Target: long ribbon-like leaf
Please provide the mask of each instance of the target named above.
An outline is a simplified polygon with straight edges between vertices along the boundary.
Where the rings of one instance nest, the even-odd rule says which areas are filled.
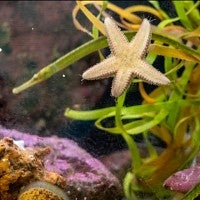
[[[96,39],[92,40],[75,49],[67,54],[63,56],[54,62],[45,67],[36,74],[35,73],[31,79],[20,86],[13,89],[13,93],[17,94],[26,89],[45,80],[49,78],[54,74],[63,69],[82,58],[89,54],[107,46],[108,45],[105,37],[103,36]],[[199,62],[200,62],[200,53],[199,53],[195,50],[186,46],[178,41],[172,37],[165,35],[162,34],[164,33],[159,33],[155,28],[153,34],[153,39],[166,43],[174,47],[174,48],[181,49],[182,52],[188,56],[184,58],[186,59],[190,56],[190,61]],[[135,35],[135,32],[125,32],[125,34],[129,40]],[[181,58],[177,53],[176,57],[182,59],[184,55],[181,55]],[[168,56],[167,52],[163,53],[164,56]]]

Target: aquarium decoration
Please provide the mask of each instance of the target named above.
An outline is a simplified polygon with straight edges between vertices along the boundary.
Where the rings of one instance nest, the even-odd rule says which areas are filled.
[[[165,11],[160,6],[158,1],[148,1],[153,6],[139,5],[135,5],[123,9],[115,5],[108,1],[76,1],[76,5],[72,14],[75,26],[80,30],[90,35],[93,39],[79,47],[78,47],[42,69],[29,80],[21,85],[12,90],[16,94],[49,78],[59,71],[69,66],[73,63],[93,52],[98,51],[100,56],[101,62],[82,74],[84,79],[91,79],[106,78],[115,75],[114,81],[111,91],[112,96],[116,97],[116,104],[115,106],[92,110],[88,110],[80,111],[67,108],[64,115],[69,118],[79,120],[94,120],[96,127],[108,133],[115,135],[120,135],[124,138],[131,153],[132,159],[132,167],[127,173],[123,181],[124,193],[128,200],[140,199],[141,195],[147,194],[151,197],[160,199],[176,197],[178,194],[181,199],[192,199],[200,194],[199,185],[184,195],[171,191],[163,186],[164,181],[171,175],[179,170],[186,168],[190,165],[199,152],[200,144],[200,83],[199,79],[200,75],[200,14],[198,9],[200,5],[200,1],[172,1],[176,13],[176,17],[172,17]],[[129,84],[139,84],[139,91],[144,101],[139,105],[126,106],[125,101],[127,93],[134,95],[129,86]],[[140,155],[138,147],[132,136],[140,134],[145,138],[146,146],[150,155],[144,158]],[[156,136],[166,144],[166,148],[161,153],[157,153],[156,149],[151,143],[148,136],[150,133]],[[92,24],[91,31],[82,26],[78,20],[77,15],[81,10]],[[158,85],[151,92],[147,92],[144,85],[143,80]],[[112,56],[105,59],[101,50],[110,44]],[[161,68],[162,73],[157,71],[153,66],[154,62],[159,58],[163,58],[163,62]],[[136,48],[136,53],[138,60],[131,60],[129,47]],[[100,12],[96,17],[89,9],[88,5],[92,5]],[[108,10],[118,15],[120,20],[117,21],[109,15]],[[115,124],[111,127],[107,127],[105,122],[112,119]],[[159,20],[158,26],[152,25],[153,16]],[[144,19],[139,13],[145,13],[145,16],[151,15],[151,19]],[[116,24],[124,29],[122,34],[118,29]],[[123,61],[117,61],[116,55],[120,55]],[[152,38],[151,42],[149,41],[150,29],[152,33]],[[92,72],[98,67],[99,70],[97,74]],[[122,44],[126,44],[124,52],[122,49]],[[126,66],[120,63],[127,63],[130,68]],[[145,60],[143,56],[148,53]],[[141,29],[144,35],[141,36]],[[119,41],[123,43],[118,45]],[[115,66],[112,62],[117,63]]]

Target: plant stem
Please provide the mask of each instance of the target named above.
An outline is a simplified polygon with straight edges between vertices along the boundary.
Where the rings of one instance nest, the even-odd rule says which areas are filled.
[[[141,165],[141,158],[139,152],[139,151],[135,142],[133,138],[128,134],[123,125],[121,118],[121,111],[123,107],[124,102],[126,94],[126,90],[122,95],[117,98],[116,104],[116,108],[115,123],[117,127],[121,130],[121,134],[124,139],[126,142],[131,154],[132,159],[132,163],[133,171],[136,172],[139,168]]]

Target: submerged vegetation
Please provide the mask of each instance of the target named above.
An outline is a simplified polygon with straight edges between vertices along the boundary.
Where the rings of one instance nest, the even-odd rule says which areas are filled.
[[[122,95],[116,98],[116,106],[87,111],[78,111],[67,108],[65,112],[66,117],[79,120],[95,120],[95,126],[102,130],[112,134],[121,135],[125,140],[132,156],[132,168],[127,174],[124,180],[124,192],[127,199],[137,199],[137,193],[148,193],[157,198],[171,197],[176,194],[169,191],[163,188],[163,181],[176,171],[188,166],[199,152],[200,148],[200,83],[199,79],[200,75],[200,14],[198,9],[200,2],[188,1],[172,1],[177,16],[172,18],[168,13],[161,9],[158,1],[149,1],[152,6],[137,5],[123,9],[107,1],[77,1],[73,13],[73,18],[75,26],[79,29],[89,34],[93,38],[90,41],[75,49],[44,68],[36,74],[30,80],[18,87],[13,89],[13,93],[18,93],[34,85],[51,77],[52,75],[80,59],[93,52],[98,51],[101,59],[105,59],[100,50],[108,46],[105,34],[105,30],[103,22],[105,17],[109,16],[107,9],[119,15],[120,20],[117,24],[125,29],[124,33],[129,41],[135,35],[142,21],[142,16],[148,14],[160,20],[157,26],[152,26],[152,40],[146,60],[152,65],[159,58],[163,59],[161,68],[164,73],[171,81],[170,85],[155,87],[150,93],[146,92],[143,82],[135,77],[132,81],[133,84],[139,84],[139,89],[140,93],[143,98],[143,102],[139,105],[125,106],[126,94],[132,91],[126,90]],[[145,139],[146,145],[149,152],[149,156],[144,158],[140,155],[139,150],[132,136],[138,134],[142,134]],[[158,154],[148,138],[148,133],[150,133],[161,139],[167,146],[162,153]],[[84,28],[77,19],[78,11],[82,11],[92,24],[93,26],[91,31]],[[94,6],[100,12],[96,17],[88,8],[89,4]],[[112,119],[115,122],[113,127],[106,127],[104,122],[108,119]],[[189,199],[191,192],[181,198]],[[197,189],[195,193],[200,193]]]

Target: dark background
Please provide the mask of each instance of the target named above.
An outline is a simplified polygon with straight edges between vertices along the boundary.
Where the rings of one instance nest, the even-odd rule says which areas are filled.
[[[8,128],[12,128],[32,134],[36,134],[44,136],[56,134],[58,136],[71,138],[77,142],[91,153],[98,156],[103,154],[107,154],[118,149],[127,148],[123,139],[98,130],[94,126],[94,122],[74,121],[67,119],[63,116],[66,107],[68,107],[80,110],[107,107],[115,104],[115,99],[110,96],[111,79],[107,79],[99,81],[93,81],[89,82],[85,81],[81,82],[81,75],[84,70],[98,62],[99,60],[97,53],[90,55],[58,73],[49,79],[17,95],[12,94],[12,89],[31,78],[33,74],[66,53],[81,45],[85,42],[90,40],[90,37],[75,28],[72,19],[72,10],[75,5],[75,1],[0,1],[0,47],[2,50],[0,53],[0,124]],[[137,85],[132,85],[127,96],[126,105],[139,104],[142,100],[138,92]],[[124,8],[136,4],[151,5],[146,1],[110,1],[113,3]],[[171,1],[160,1],[162,7],[166,10],[170,10],[170,15],[174,17],[175,13]],[[81,14],[79,16],[81,23],[87,26],[89,21]],[[144,17],[152,17],[145,13],[139,13]],[[136,137],[137,141],[141,141],[141,137]],[[151,87],[147,86],[147,90],[151,90]],[[154,20],[153,23],[158,23],[158,20]],[[155,65],[159,68],[159,64]]]

